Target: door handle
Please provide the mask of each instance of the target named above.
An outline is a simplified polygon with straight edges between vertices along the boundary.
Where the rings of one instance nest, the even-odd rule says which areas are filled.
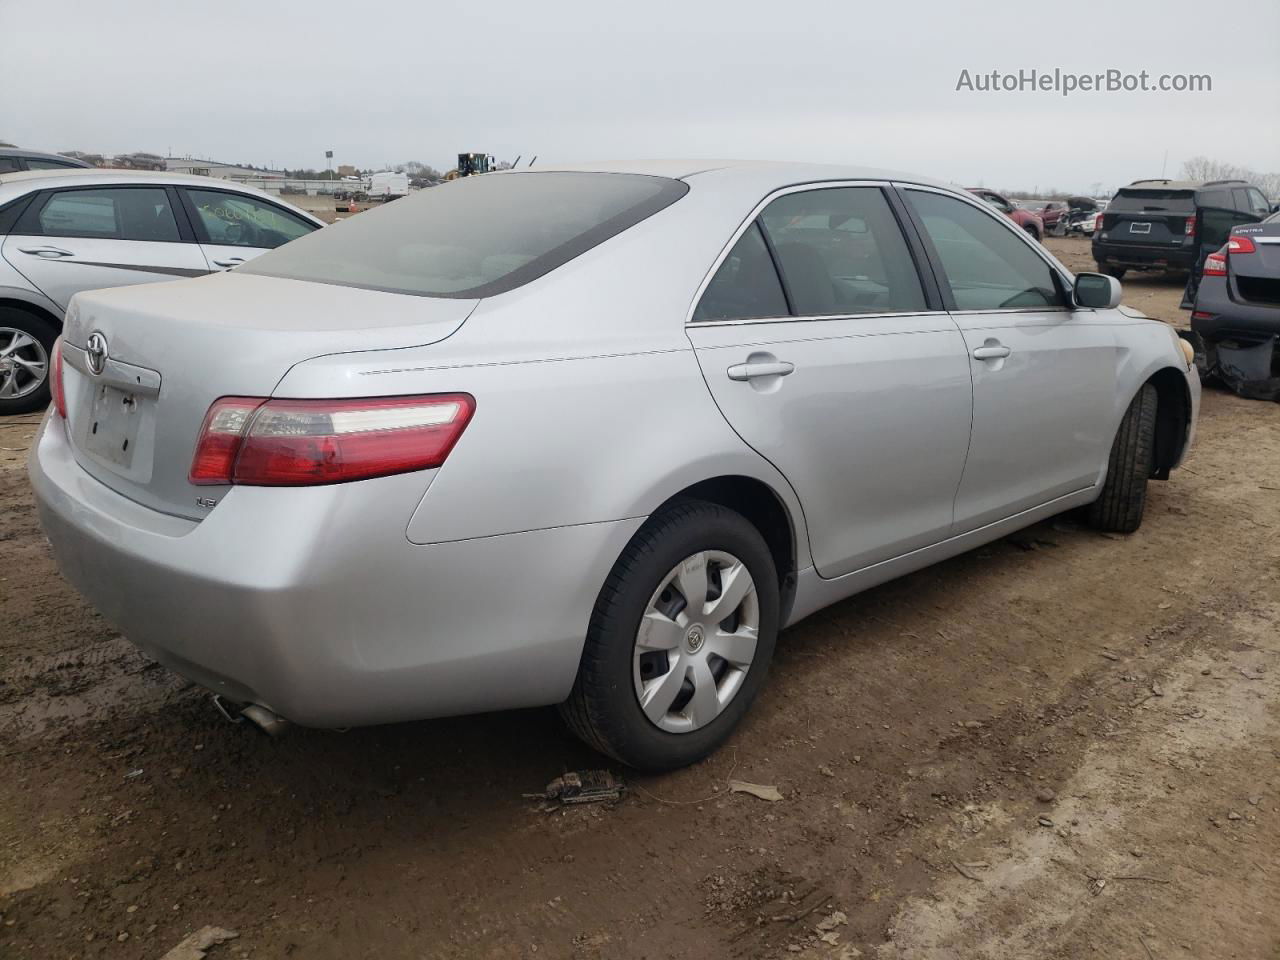
[[[60,248],[49,246],[44,246],[40,247],[19,248],[20,252],[48,259],[56,259],[66,257],[75,256],[72,252]]]
[[[1007,346],[1000,344],[989,344],[974,349],[972,355],[975,359],[984,360],[991,360],[1007,358],[1011,354],[1012,350]]]
[[[231,268],[236,266],[245,262],[245,258],[241,257],[232,257],[225,259],[213,261],[216,266],[227,268]]]
[[[752,379],[770,376],[786,376],[792,373],[795,368],[794,364],[784,361],[757,362],[738,363],[727,368],[727,376],[733,381],[748,381]]]

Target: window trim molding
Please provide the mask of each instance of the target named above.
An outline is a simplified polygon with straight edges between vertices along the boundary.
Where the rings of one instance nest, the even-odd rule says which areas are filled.
[[[898,186],[890,180],[857,179],[818,181],[787,185],[773,190],[757,203],[734,231],[698,286],[686,313],[685,328],[697,328],[772,323],[828,321],[946,314],[945,304],[940,304],[938,309],[868,313],[850,313],[813,316],[798,316],[790,314],[785,316],[695,321],[694,314],[706,290],[740,239],[759,219],[764,210],[776,199],[791,194],[825,189],[860,188],[874,188],[881,192],[901,232],[927,304],[930,298],[930,284],[925,272],[927,266],[932,271],[932,263],[922,264],[917,260],[914,239],[892,198]],[[790,292],[766,231],[761,229],[789,308],[792,309]]]

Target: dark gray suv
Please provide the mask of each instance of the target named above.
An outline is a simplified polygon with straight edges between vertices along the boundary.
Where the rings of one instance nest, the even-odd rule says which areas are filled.
[[[1242,180],[1184,181],[1154,179],[1137,181],[1119,189],[1102,216],[1093,236],[1092,253],[1100,271],[1120,279],[1129,269],[1156,270],[1190,274],[1192,292],[1205,257],[1223,247],[1231,228],[1239,224],[1259,222],[1272,211],[1269,202],[1260,189]]]

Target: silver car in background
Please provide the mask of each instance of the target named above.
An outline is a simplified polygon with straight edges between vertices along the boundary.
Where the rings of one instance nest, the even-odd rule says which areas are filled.
[[[84,290],[204,275],[232,267],[324,225],[320,220],[265,193],[224,180],[162,173],[101,169],[49,169],[34,172],[0,172],[0,416],[36,410],[49,403],[48,358],[72,295]],[[65,168],[79,163],[66,158]]]
[[[75,296],[56,359],[55,402],[29,460],[42,520],[63,573],[141,649],[264,722],[339,727],[553,703],[593,747],[643,770],[690,764],[723,743],[762,687],[780,629],[839,599],[1075,507],[1105,531],[1137,529],[1149,478],[1166,479],[1191,444],[1200,383],[1174,330],[1121,307],[1114,278],[1072,274],[1008,220],[962,190],[880,171],[789,164],[648,162],[493,174],[450,183],[293,242],[226,275]]]

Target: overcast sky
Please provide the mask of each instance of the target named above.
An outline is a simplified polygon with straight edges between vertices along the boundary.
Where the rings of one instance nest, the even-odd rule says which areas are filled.
[[[142,150],[267,165],[324,167],[324,150],[334,150],[334,162],[373,167],[416,159],[447,170],[465,149],[550,162],[651,156],[798,159],[875,165],[992,187],[1084,190],[1177,171],[1182,161],[1198,153],[1263,171],[1280,171],[1280,2],[1269,0],[1126,2],[856,2],[849,0],[607,3],[600,0],[505,0],[329,2],[82,0],[0,0],[4,77],[0,82],[0,139],[33,148],[115,153]],[[1210,74],[1212,93],[958,93],[960,73],[1055,69],[1083,73],[1107,70]]]

